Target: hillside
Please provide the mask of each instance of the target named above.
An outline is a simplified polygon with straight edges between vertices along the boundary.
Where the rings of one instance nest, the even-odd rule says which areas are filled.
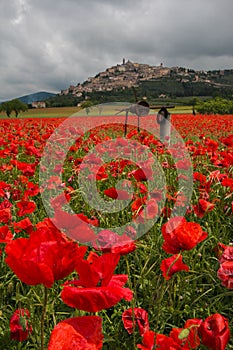
[[[48,92],[40,91],[42,92],[38,92],[31,94],[22,96],[17,98],[18,99],[22,101],[23,103],[30,104],[33,102],[42,101],[44,101],[49,98],[56,96],[56,94]]]
[[[76,102],[89,98],[98,101],[99,103],[117,100],[126,100],[133,99],[134,95],[132,91],[132,87],[136,88],[137,94],[140,98],[145,97],[149,100],[162,99],[171,99],[198,96],[213,96],[232,97],[233,93],[233,69],[228,70],[200,71],[182,67],[164,67],[163,64],[157,66],[153,66],[146,64],[135,63],[123,60],[122,64],[118,64],[112,67],[108,68],[103,72],[99,72],[95,77],[91,77],[82,83],[78,83],[76,86],[72,85],[68,88],[62,91],[56,99],[70,99]]]

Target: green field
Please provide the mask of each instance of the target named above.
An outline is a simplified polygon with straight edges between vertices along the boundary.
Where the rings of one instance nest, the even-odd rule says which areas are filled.
[[[44,108],[32,109],[28,109],[28,111],[24,112],[19,113],[19,118],[38,118],[42,117],[47,118],[66,117],[78,112],[80,108],[78,107],[61,107],[57,108]],[[0,115],[1,118],[7,118],[6,114],[3,112],[1,112]],[[14,118],[14,113],[12,113],[11,118]]]
[[[28,111],[20,113],[18,118],[42,118],[40,117],[49,118],[68,117],[80,111],[80,107],[58,107],[56,108],[44,108],[32,109],[28,109]],[[192,113],[192,107],[190,106],[177,106],[173,109],[169,109],[172,114],[182,114],[180,113],[188,114]],[[4,112],[0,112],[0,118],[5,118],[9,119]],[[11,118],[14,118],[14,113],[12,113]],[[157,109],[153,112],[157,113]]]

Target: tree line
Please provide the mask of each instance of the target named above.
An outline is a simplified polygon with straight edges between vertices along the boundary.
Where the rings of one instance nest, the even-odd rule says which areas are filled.
[[[226,99],[218,97],[215,97],[217,98],[206,100],[208,101],[201,101],[197,99],[194,103],[194,107],[197,112],[201,114],[233,114],[233,100]]]
[[[195,97],[188,102],[193,106],[193,111],[202,114],[233,114],[233,99],[227,99],[219,97],[211,98],[207,100],[203,101]],[[20,112],[24,112],[28,110],[28,105],[17,99],[12,99],[14,100],[3,102],[0,106],[0,112],[5,112],[8,117],[10,117],[14,111],[15,117],[19,117],[18,116]],[[90,107],[97,104],[103,103],[102,101],[98,101],[98,99],[93,100],[92,99],[85,101],[81,104],[82,108],[85,108],[88,114]]]

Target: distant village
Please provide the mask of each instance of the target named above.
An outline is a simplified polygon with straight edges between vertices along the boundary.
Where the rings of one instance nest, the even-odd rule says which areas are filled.
[[[100,72],[94,77],[90,77],[85,81],[76,85],[71,85],[66,89],[62,90],[56,97],[70,96],[76,98],[82,101],[90,98],[89,94],[97,92],[112,92],[123,90],[134,87],[136,88],[144,83],[163,80],[166,81],[161,91],[157,90],[156,98],[162,99],[166,98],[170,98],[171,89],[166,89],[166,86],[173,86],[173,95],[175,95],[179,88],[185,89],[190,86],[197,87],[196,92],[202,85],[202,93],[203,91],[203,86],[210,87],[209,89],[204,91],[203,96],[207,90],[208,96],[210,96],[221,89],[233,96],[233,70],[215,70],[207,71],[201,70],[199,71],[188,68],[180,67],[164,67],[163,62],[156,66],[132,62],[133,61],[123,59],[121,63],[106,69],[104,72]],[[32,108],[44,108],[47,106],[47,102],[41,100],[31,103]],[[77,104],[80,105],[81,101]]]
[[[216,75],[224,75],[224,70],[210,73],[211,72],[197,71],[180,67],[171,67],[173,68],[164,67],[162,62],[159,66],[153,66],[146,64],[135,63],[128,60],[123,59],[122,64],[118,64],[110,68],[106,69],[106,71],[98,73],[95,77],[90,77],[83,84],[78,83],[77,86],[72,85],[67,89],[61,91],[60,95],[69,95],[69,94],[80,97],[84,94],[96,91],[111,91],[117,89],[124,89],[138,86],[143,81],[147,81],[157,79],[164,77],[172,77],[179,81],[184,83],[189,82],[203,82],[215,85],[225,85],[223,84],[219,84],[211,80],[211,78],[216,78]]]

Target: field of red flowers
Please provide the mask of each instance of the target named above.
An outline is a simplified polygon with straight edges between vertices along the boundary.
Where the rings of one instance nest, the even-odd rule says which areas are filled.
[[[233,116],[173,115],[172,123],[183,139],[183,143],[162,144],[154,135],[158,127],[153,116],[142,117],[140,133],[131,121],[126,138],[124,134],[124,117],[82,117],[71,120],[69,126],[56,135],[56,131],[63,122],[62,118],[0,119],[0,346],[0,350],[15,349],[44,349],[53,350],[98,349],[121,350],[140,349],[149,350],[210,349],[214,350],[233,349]],[[80,130],[84,125],[86,130],[83,135]],[[154,156],[158,164],[151,164]],[[94,179],[95,187],[91,185]]]

